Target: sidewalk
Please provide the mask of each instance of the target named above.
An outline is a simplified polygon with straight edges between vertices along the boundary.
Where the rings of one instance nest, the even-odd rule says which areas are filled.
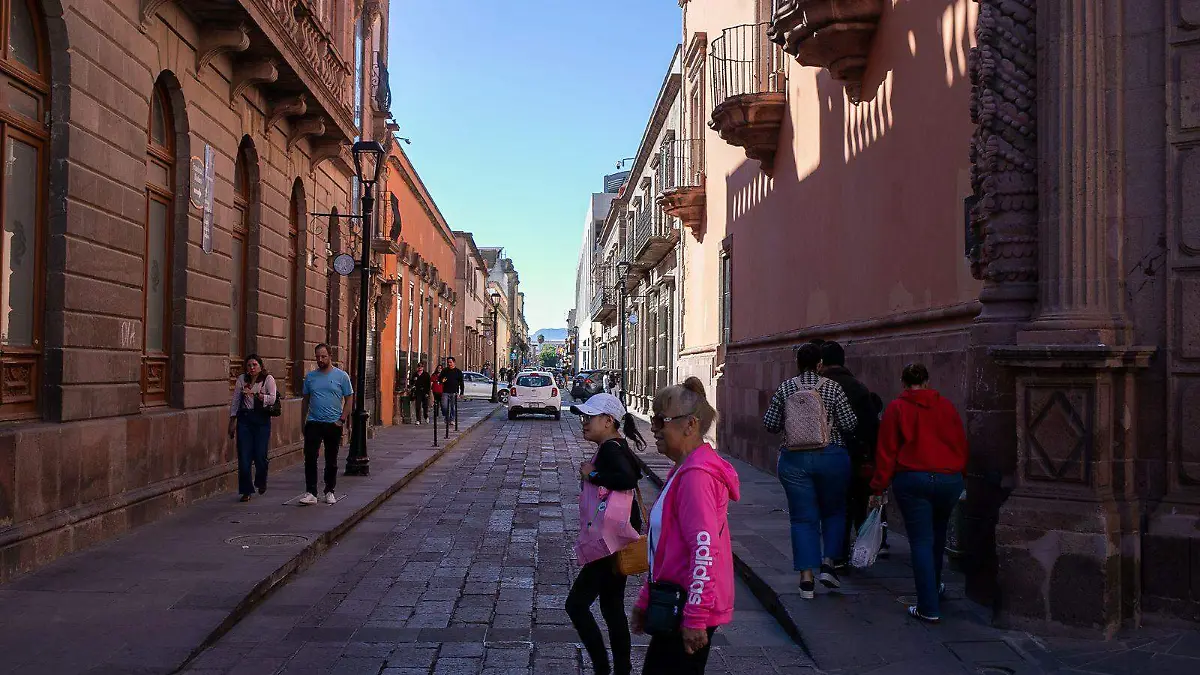
[[[432,426],[384,427],[369,443],[370,477],[338,477],[338,504],[298,507],[295,500],[304,490],[303,463],[272,473],[268,492],[243,505],[232,492],[192,505],[179,513],[63,559],[0,588],[0,675],[18,674],[57,675],[154,675],[174,672],[204,646],[216,640],[291,575],[310,565],[346,533],[496,410],[497,406],[480,401],[460,405],[460,432],[451,431],[447,441],[439,424],[439,446],[432,447]]]
[[[916,602],[907,539],[897,531],[890,532],[891,557],[865,570],[851,570],[844,574],[840,591],[828,591],[819,586],[815,600],[802,600],[798,593],[798,574],[792,571],[789,516],[783,490],[775,476],[727,456],[741,478],[742,499],[729,508],[736,568],[755,594],[812,657],[820,670],[829,673],[958,673],[995,674],[1080,673],[1180,675],[1200,673],[1200,631],[1145,628],[1110,641],[1038,637],[1022,632],[997,629],[990,624],[989,610],[963,597],[964,581],[960,574],[946,571],[947,596],[940,625],[932,626],[910,619],[904,607]],[[651,445],[641,457],[653,480],[661,486],[672,463],[655,452],[648,425],[641,419],[638,426]]]

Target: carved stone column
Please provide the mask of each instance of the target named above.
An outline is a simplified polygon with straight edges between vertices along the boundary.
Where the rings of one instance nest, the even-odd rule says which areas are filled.
[[[1013,492],[1003,507],[996,531],[1001,621],[1015,626],[1084,628],[1110,637],[1123,623],[1139,621],[1141,509],[1137,489],[1137,401],[1134,372],[1147,366],[1154,349],[1129,346],[1123,310],[1123,146],[1119,141],[1124,110],[1121,0],[1042,0],[1037,7],[1039,207],[1038,312],[1011,347],[994,349],[992,354],[1015,373],[1017,458]]]

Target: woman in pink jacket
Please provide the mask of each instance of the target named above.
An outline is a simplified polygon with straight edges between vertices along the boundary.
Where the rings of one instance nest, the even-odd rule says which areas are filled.
[[[706,665],[711,638],[717,627],[731,622],[734,605],[734,577],[728,518],[728,502],[740,499],[737,471],[703,440],[715,418],[715,409],[708,403],[702,383],[694,376],[681,385],[664,388],[655,396],[651,426],[658,451],[676,463],[650,515],[648,542],[650,574],[634,608],[631,622],[634,633],[648,630],[647,611],[660,614],[659,607],[651,607],[651,586],[659,598],[664,590],[678,590],[682,617],[676,629],[654,631],[645,660],[643,675],[703,674]]]

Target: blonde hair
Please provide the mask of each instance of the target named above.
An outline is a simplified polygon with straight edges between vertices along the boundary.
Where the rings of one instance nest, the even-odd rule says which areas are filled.
[[[704,386],[699,378],[693,376],[687,378],[682,384],[665,387],[656,394],[653,403],[653,407],[657,412],[662,412],[668,409],[678,414],[688,414],[697,418],[700,427],[701,435],[707,435],[716,417],[716,412],[712,405],[708,402]]]

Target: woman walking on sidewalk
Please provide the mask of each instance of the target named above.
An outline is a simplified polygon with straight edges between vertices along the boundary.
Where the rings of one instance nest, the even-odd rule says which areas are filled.
[[[236,436],[239,492],[241,502],[249,502],[256,487],[260,495],[265,493],[267,485],[268,463],[268,452],[271,428],[271,418],[266,410],[275,403],[278,394],[275,380],[266,370],[262,361],[255,353],[244,359],[244,372],[236,381],[231,403],[228,434],[231,439]],[[254,468],[253,480],[251,476],[252,464]]]
[[[631,639],[624,601],[627,577],[618,572],[615,553],[584,564],[566,599],[565,608],[589,655],[596,675],[632,675]],[[631,491],[636,489],[643,474],[626,438],[632,440],[642,451],[646,445],[632,417],[615,397],[603,394],[592,397],[587,403],[571,407],[571,411],[581,416],[584,438],[598,445],[593,461],[581,463],[581,479],[592,486],[610,491]],[[608,627],[613,656],[611,669],[600,629],[591,612],[591,605],[599,598],[601,613]],[[635,502],[631,508],[629,522],[634,531],[640,532],[643,523],[640,505]],[[587,529],[581,507],[581,536]],[[623,426],[625,437],[620,434]]]
[[[443,368],[441,365],[437,365],[434,370],[431,376],[431,389],[434,407],[433,414],[438,415],[442,414],[442,395],[444,388],[441,379]]]
[[[642,675],[696,675],[704,673],[714,632],[732,620],[734,601],[733,563],[728,518],[728,502],[740,499],[740,483],[736,470],[703,440],[717,414],[707,400],[702,382],[692,376],[683,384],[665,388],[654,397],[651,424],[658,452],[675,462],[650,516],[648,543],[650,575],[639,596],[632,617],[633,631],[652,633]],[[676,623],[665,625],[664,617],[673,617]]]
[[[876,457],[876,469],[871,484],[871,507],[882,504],[882,496],[890,484],[903,517],[911,548],[912,564],[918,604],[907,609],[912,617],[931,623],[940,621],[941,576],[948,521],[964,490],[963,474],[967,464],[968,448],[964,426],[958,412],[950,401],[928,387],[929,373],[923,364],[909,364],[902,371],[903,394],[886,407],[880,429]]]
[[[847,492],[851,476],[851,462],[843,435],[853,432],[857,425],[857,417],[842,387],[836,382],[817,374],[822,361],[820,347],[811,342],[800,347],[796,353],[799,375],[783,382],[771,399],[763,420],[766,430],[771,433],[785,432],[779,455],[777,474],[786,494],[790,517],[794,570],[800,572],[800,596],[805,599],[815,598],[814,571],[819,570],[820,583],[831,589],[841,587],[834,565],[834,557],[843,555],[846,532]]]

